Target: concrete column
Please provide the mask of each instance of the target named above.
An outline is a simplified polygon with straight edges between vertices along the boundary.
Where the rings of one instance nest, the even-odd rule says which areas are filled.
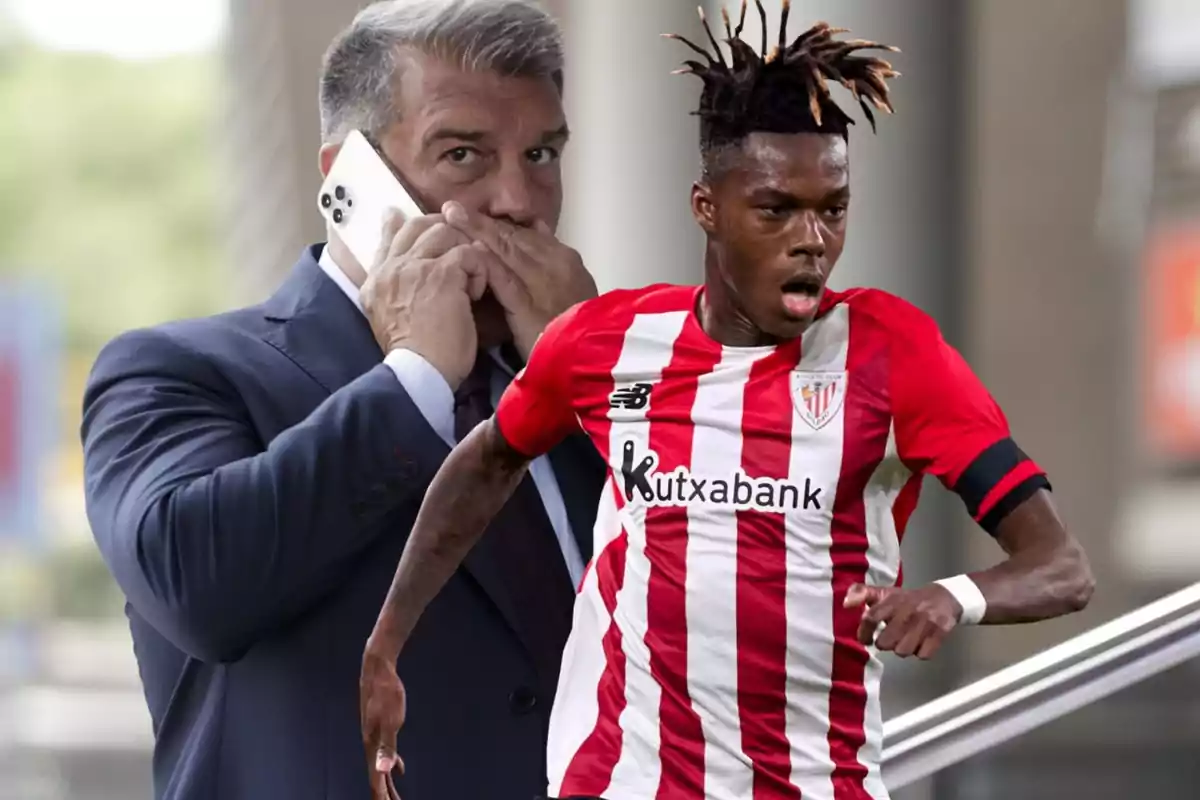
[[[697,21],[695,0],[561,0],[550,5],[564,25],[567,59],[566,104],[573,136],[565,162],[566,201],[560,236],[580,251],[602,290],[638,286],[656,282],[695,283],[702,279],[703,241],[690,212],[689,190],[699,171],[697,119],[689,114],[699,103],[699,79],[669,74],[686,56],[683,46],[659,38],[660,33],[692,30]]]
[[[1123,71],[1126,24],[1125,0],[1008,0],[972,3],[971,50],[976,59],[971,88],[971,275],[965,299],[970,321],[969,340],[978,368],[1007,412],[1016,437],[1051,473],[1057,501],[1071,527],[1088,548],[1101,588],[1087,613],[1039,625],[999,629],[979,638],[971,672],[981,675],[1089,628],[1136,603],[1122,593],[1109,553],[1119,499],[1135,468],[1125,432],[1134,413],[1128,388],[1134,377],[1131,335],[1137,305],[1116,252],[1101,239],[1100,217],[1113,86]],[[995,557],[996,547],[981,541],[971,560],[980,565]]]
[[[316,212],[315,197],[321,181],[316,158],[320,143],[318,97],[319,61],[332,38],[365,3],[360,0],[231,0],[226,48],[228,100],[226,167],[230,176],[227,213],[231,268],[244,301],[261,300],[277,285],[306,244],[323,239],[325,230]]]

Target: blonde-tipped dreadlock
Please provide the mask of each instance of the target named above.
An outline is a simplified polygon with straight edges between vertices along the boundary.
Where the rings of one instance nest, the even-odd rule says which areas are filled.
[[[835,41],[834,35],[848,31],[819,22],[788,44],[786,40],[790,0],[783,0],[778,44],[768,53],[767,19],[761,0],[754,0],[762,22],[761,52],[757,52],[740,38],[747,12],[748,0],[742,0],[739,20],[733,28],[727,10],[721,10],[731,59],[727,62],[701,7],[698,13],[716,57],[679,34],[663,34],[680,41],[704,57],[708,63],[690,60],[677,72],[699,75],[704,85],[697,114],[701,121],[701,148],[705,153],[735,143],[754,131],[785,133],[847,133],[852,120],[831,98],[827,79],[844,85],[858,101],[874,131],[875,119],[871,106],[892,114],[887,79],[900,75],[883,59],[853,55],[860,50],[881,50],[898,52],[898,48],[865,40]]]

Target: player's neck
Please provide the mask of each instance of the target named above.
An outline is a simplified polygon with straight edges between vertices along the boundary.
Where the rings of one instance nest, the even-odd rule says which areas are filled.
[[[720,255],[710,240],[705,252],[705,283],[694,312],[702,330],[708,337],[724,347],[737,347],[741,348],[775,346],[778,342],[755,325],[736,300],[733,291],[726,285],[719,261]]]
[[[764,347],[777,345],[778,341],[757,328],[732,300],[718,280],[707,280],[705,287],[699,298],[695,312],[701,328],[709,338],[726,347]]]

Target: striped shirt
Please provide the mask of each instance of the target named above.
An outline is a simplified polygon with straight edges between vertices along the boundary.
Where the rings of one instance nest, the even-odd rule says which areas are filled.
[[[928,316],[897,297],[876,290],[826,291],[816,320],[799,340],[763,347],[724,347],[705,334],[695,313],[701,288],[661,286],[611,292],[575,307],[550,325],[497,407],[497,424],[509,444],[534,457],[581,425],[610,466],[594,532],[594,556],[580,587],[551,720],[548,745],[548,788],[551,797],[596,796],[611,800],[887,800],[880,774],[882,665],[875,651],[855,640],[862,609],[843,609],[844,593],[856,582],[892,587],[901,579],[900,543],[926,473],[958,492],[976,520],[989,529],[1044,473],[1013,444],[1005,418],[993,399]]]

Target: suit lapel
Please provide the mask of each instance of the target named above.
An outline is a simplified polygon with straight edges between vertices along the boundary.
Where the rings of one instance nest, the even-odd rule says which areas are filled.
[[[266,318],[276,323],[264,338],[295,363],[330,394],[380,364],[383,356],[364,315],[332,280],[323,271],[317,261],[322,246],[318,245],[306,250],[281,287],[263,306]]]
[[[465,560],[464,566],[488,594],[528,649],[547,686],[552,688],[558,678],[563,647],[570,631],[576,589],[567,570],[562,551],[532,477],[527,474],[518,489]],[[592,535],[600,494],[604,485],[606,469],[590,441],[581,432],[568,437],[548,454],[561,493],[571,529],[585,564],[591,560]],[[530,611],[536,610],[536,624]]]
[[[549,453],[549,458],[563,497],[572,532],[577,543],[584,563],[589,563],[593,556],[593,532],[598,504],[606,479],[607,471],[605,463],[598,454],[594,446],[583,432],[572,434]]]
[[[576,589],[567,570],[562,551],[531,476],[526,476],[518,489],[465,560],[463,565],[486,591],[529,651],[539,672],[552,692],[559,673],[563,647],[571,628]],[[604,487],[606,468],[590,441],[581,432],[566,439],[548,455],[562,496],[571,529],[585,565],[591,560],[593,528],[600,494]],[[529,611],[536,608],[536,624]]]
[[[526,647],[540,676],[550,688],[557,679],[563,646],[570,631],[574,592],[561,550],[545,513],[543,504],[531,477],[527,476],[493,521],[484,536],[470,552],[463,566],[487,593]]]
[[[559,674],[563,647],[570,631],[576,590],[566,566],[562,551],[532,477],[527,474],[518,489],[494,520],[482,540],[471,550],[463,565],[490,596],[532,656],[534,664],[552,692]],[[564,502],[570,526],[585,564],[591,559],[592,528],[607,469],[589,440],[581,432],[568,437],[547,455]],[[505,358],[516,372],[522,365]]]
[[[590,562],[593,555],[593,530],[599,501],[607,476],[607,465],[585,433],[577,431],[565,439],[547,455],[563,498],[570,526],[585,565]],[[524,367],[524,361],[510,343],[499,347],[500,356],[514,375]]]

